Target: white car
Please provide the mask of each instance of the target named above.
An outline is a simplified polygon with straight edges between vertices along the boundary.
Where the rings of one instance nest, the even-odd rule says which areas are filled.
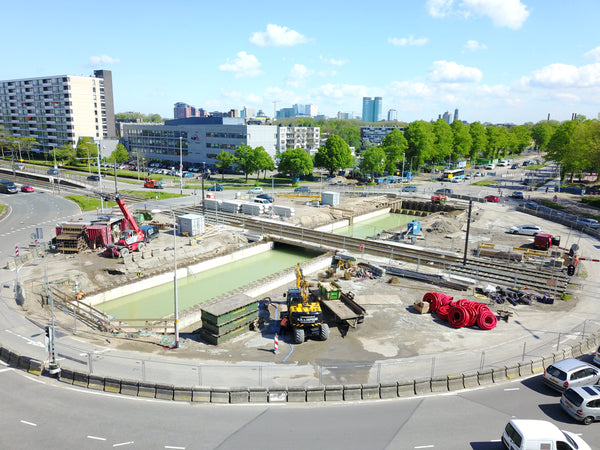
[[[262,187],[254,187],[248,190],[249,195],[250,194],[262,194],[263,192],[263,191]]]
[[[541,228],[539,226],[529,225],[522,225],[520,226],[512,226],[509,231],[509,233],[514,234],[529,235],[534,236],[542,232]]]

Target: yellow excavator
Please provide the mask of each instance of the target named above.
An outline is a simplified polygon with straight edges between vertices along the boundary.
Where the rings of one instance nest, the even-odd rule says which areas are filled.
[[[296,288],[290,288],[287,292],[283,294],[287,299],[287,311],[284,319],[282,323],[286,328],[291,329],[293,336],[293,343],[298,344],[303,343],[307,337],[313,337],[324,341],[328,339],[329,335],[329,326],[324,321],[323,313],[319,299],[310,293],[307,282],[303,274],[301,267],[297,263],[296,270]]]

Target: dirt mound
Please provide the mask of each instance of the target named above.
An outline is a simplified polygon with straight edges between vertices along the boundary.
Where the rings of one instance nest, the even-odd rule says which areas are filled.
[[[456,217],[439,216],[432,223],[427,225],[426,230],[428,232],[436,233],[441,234],[445,234],[454,233],[460,231],[460,225]]]

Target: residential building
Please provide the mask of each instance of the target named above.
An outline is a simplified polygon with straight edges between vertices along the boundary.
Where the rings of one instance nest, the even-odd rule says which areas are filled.
[[[241,109],[240,117],[247,118],[251,118],[255,117],[256,113],[254,108],[249,108],[245,106],[244,106],[242,110]]]
[[[69,75],[62,75],[0,81],[0,124],[12,137],[32,137],[38,143],[31,148],[31,152],[52,153],[54,149],[66,145],[75,146],[81,137],[89,137],[96,140],[114,138],[116,133],[115,124],[112,79],[111,70],[97,70],[89,77]]]
[[[352,113],[348,113],[338,112],[337,115],[337,119],[340,120],[348,120],[353,118],[352,115]]]
[[[368,122],[377,122],[382,120],[382,97],[373,97],[375,98],[367,97],[363,97],[362,120]]]
[[[451,124],[452,117],[449,111],[447,111],[443,114],[442,119],[445,121],[449,124]]]
[[[404,132],[404,128],[400,127],[381,127],[369,126],[367,127],[361,127],[361,141],[363,145],[367,142],[374,144],[380,144],[385,136],[395,129],[399,129],[400,131]]]
[[[393,109],[389,109],[391,110],[388,110],[387,119],[389,121],[397,121],[398,119],[398,117],[397,110]]]
[[[181,119],[193,117],[207,117],[207,112],[203,109],[194,107],[182,102],[179,102],[174,104],[174,119]]]
[[[299,148],[303,149],[312,155],[316,153],[319,149],[321,140],[320,131],[320,127],[305,126],[297,127],[286,127],[281,125],[277,127],[277,145],[278,153],[282,153],[284,150]]]
[[[459,110],[457,109],[455,109],[454,114],[453,121],[455,121],[459,120]]]

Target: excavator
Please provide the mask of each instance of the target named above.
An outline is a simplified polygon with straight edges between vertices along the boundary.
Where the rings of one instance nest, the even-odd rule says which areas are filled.
[[[290,288],[287,292],[283,294],[287,299],[287,310],[281,323],[284,328],[291,329],[293,336],[293,343],[298,344],[303,343],[308,336],[314,337],[323,341],[328,339],[329,335],[329,328],[328,324],[324,322],[324,316],[319,299],[310,293],[308,285],[301,268],[299,264],[296,265],[296,288]]]
[[[124,216],[132,228],[122,231],[117,242],[109,244],[103,252],[104,256],[108,256],[114,258],[123,257],[134,251],[142,251],[145,245],[143,232],[139,227],[131,213],[119,193],[116,193],[114,197],[116,202]]]

